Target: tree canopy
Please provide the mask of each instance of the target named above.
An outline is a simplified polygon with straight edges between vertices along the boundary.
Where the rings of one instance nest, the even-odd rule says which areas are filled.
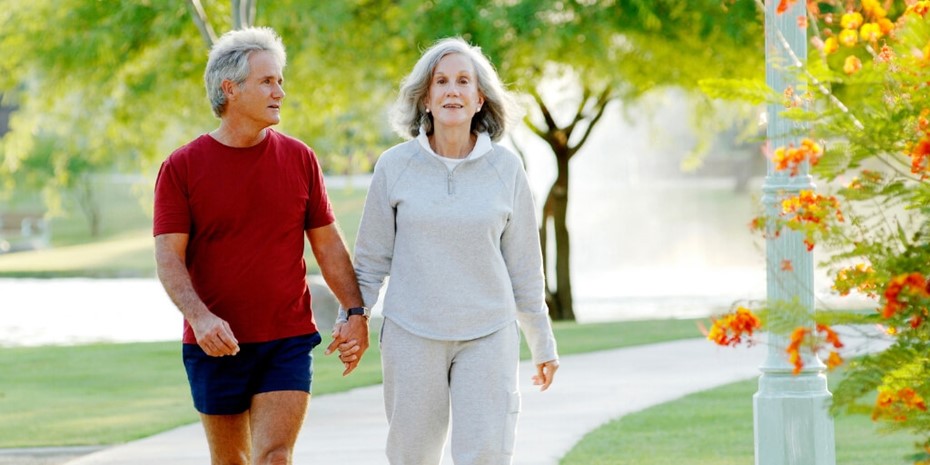
[[[0,0],[0,92],[3,105],[16,107],[0,148],[0,183],[9,189],[18,182],[55,198],[63,190],[84,192],[85,203],[93,203],[85,182],[89,174],[117,170],[146,173],[176,147],[216,125],[204,96],[202,75],[209,49],[217,34],[244,25],[272,26],[282,37],[288,52],[282,130],[312,145],[329,172],[366,168],[375,155],[397,141],[388,129],[386,114],[399,82],[412,67],[421,51],[438,39],[457,35],[482,48],[514,91],[523,96],[528,112],[524,122],[552,149],[560,174],[543,204],[543,240],[550,219],[555,228],[557,288],[548,295],[553,318],[572,319],[566,219],[569,159],[578,153],[612,100],[632,101],[657,88],[674,87],[697,90],[699,79],[763,75],[762,20],[753,0],[415,0],[274,1],[236,0],[229,2],[190,0],[183,2],[144,1],[112,3],[77,0]],[[578,90],[568,100],[543,92],[545,82],[568,77]]]
[[[256,3],[255,24],[272,26],[282,35],[289,53],[284,130],[311,142],[324,157],[346,155],[345,143],[359,149],[382,148],[387,135],[383,117],[399,80],[411,67],[421,50],[440,37],[459,35],[482,47],[516,91],[530,91],[549,74],[573,70],[585,86],[600,90],[610,84],[619,98],[631,98],[658,86],[674,85],[693,88],[698,78],[761,69],[761,26],[751,1],[707,0],[694,2],[660,1],[418,1],[350,0],[342,2],[282,0]],[[215,124],[204,97],[202,74],[209,48],[197,28],[189,3],[148,1],[111,3],[76,0],[0,0],[0,48],[0,88],[4,105],[15,106],[9,133],[3,138],[1,175],[8,186],[15,174],[33,184],[68,187],[80,172],[115,168],[136,171],[162,159],[173,148]],[[203,15],[216,32],[234,27],[231,2],[203,1]]]

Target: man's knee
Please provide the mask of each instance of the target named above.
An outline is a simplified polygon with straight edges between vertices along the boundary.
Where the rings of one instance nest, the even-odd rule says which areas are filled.
[[[230,450],[224,451],[213,451],[211,462],[212,465],[250,465],[251,462],[248,451],[240,450],[238,451]]]
[[[279,446],[264,451],[260,451],[256,459],[255,465],[287,465],[291,464],[293,451],[290,447],[284,446]]]

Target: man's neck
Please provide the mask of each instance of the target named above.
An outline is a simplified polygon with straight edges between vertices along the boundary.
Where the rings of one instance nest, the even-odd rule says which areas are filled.
[[[267,128],[258,128],[232,124],[227,120],[223,118],[219,127],[210,133],[213,138],[224,145],[232,147],[251,147],[256,145],[263,141],[267,134]]]

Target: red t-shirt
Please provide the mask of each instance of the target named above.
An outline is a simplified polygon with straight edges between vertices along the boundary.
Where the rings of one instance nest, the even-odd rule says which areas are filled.
[[[237,148],[225,146],[206,134],[178,149],[163,162],[156,181],[154,203],[154,236],[169,233],[189,233],[186,262],[196,292],[211,311],[228,322],[239,343],[260,342],[316,332],[303,256],[305,231],[330,224],[335,220],[325,189],[321,169],[313,151],[300,141],[268,129],[265,139],[255,147]],[[197,343],[189,323],[184,321],[183,343]]]

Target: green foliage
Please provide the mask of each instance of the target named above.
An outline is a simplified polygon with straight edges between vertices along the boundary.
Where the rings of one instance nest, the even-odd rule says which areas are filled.
[[[819,49],[808,57],[802,77],[811,91],[793,90],[798,99],[786,99],[787,107],[780,115],[807,129],[797,137],[822,142],[823,154],[813,151],[798,154],[816,176],[826,181],[833,195],[802,193],[785,200],[782,211],[773,218],[763,218],[768,234],[785,227],[802,235],[809,247],[820,247],[828,252],[822,264],[828,267],[836,293],[843,295],[858,293],[876,300],[876,311],[841,315],[818,314],[815,318],[819,324],[878,325],[893,337],[893,344],[886,351],[849,362],[846,379],[836,387],[833,412],[868,414],[888,428],[917,432],[929,445],[930,417],[925,399],[930,398],[930,364],[926,355],[930,347],[930,285],[928,281],[930,254],[927,237],[930,227],[927,204],[930,195],[930,104],[928,56],[930,52],[930,15],[928,2],[863,2],[820,2],[822,16],[808,29]],[[772,332],[788,334],[799,315],[773,305],[767,315],[779,314],[784,321],[769,320]],[[781,147],[772,154],[775,166],[792,147]],[[879,38],[869,43],[867,29],[880,30],[885,27]],[[823,338],[810,341],[815,350],[824,343]],[[788,96],[792,89],[773,89]],[[743,84],[735,80],[718,88]],[[755,87],[745,86],[747,95],[756,91]],[[860,12],[864,21],[855,20]]]
[[[700,90],[709,97],[716,99],[743,101],[753,105],[777,101],[781,97],[772,91],[761,79],[729,79],[713,78],[699,81]]]
[[[654,2],[470,1],[397,2],[360,0],[337,2],[285,0],[258,3],[256,24],[276,27],[288,48],[286,116],[281,128],[317,147],[323,160],[353,157],[354,169],[366,169],[374,155],[394,140],[386,129],[385,112],[400,78],[408,72],[421,50],[439,38],[459,35],[482,46],[517,91],[532,90],[551,69],[573,69],[586,85],[612,83],[623,90],[617,95],[638,95],[656,86],[678,85],[694,88],[695,78],[744,71],[760,65],[758,53],[743,53],[747,47],[761,50],[761,26],[751,1]],[[0,91],[5,105],[16,106],[9,134],[4,137],[0,154],[3,178],[7,185],[26,174],[53,188],[68,188],[80,172],[147,169],[182,143],[215,124],[203,94],[201,77],[208,50],[184,2],[89,2],[78,0],[1,1],[0,28],[6,32],[0,39]],[[229,2],[205,1],[206,20],[218,34],[232,27]]]

